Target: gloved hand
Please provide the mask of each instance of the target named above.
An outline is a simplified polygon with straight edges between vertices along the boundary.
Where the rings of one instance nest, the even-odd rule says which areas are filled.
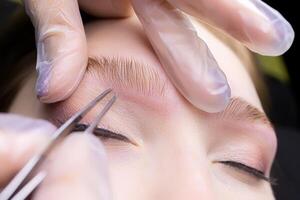
[[[106,156],[103,146],[99,140],[91,134],[76,133],[72,133],[60,144],[55,148],[41,166],[41,170],[46,172],[46,177],[33,196],[33,199],[76,199],[94,199],[107,200],[111,199],[110,189],[108,182],[108,176]],[[36,120],[9,114],[0,114],[0,188],[4,187],[16,172],[45,144],[51,133],[55,132],[55,127],[46,121]]]
[[[161,62],[173,83],[177,88],[193,105],[207,112],[218,112],[225,108],[230,98],[230,88],[224,75],[204,41],[198,36],[189,20],[182,11],[194,16],[205,22],[222,30],[240,41],[253,51],[261,54],[274,56],[282,54],[290,48],[294,38],[294,32],[291,26],[278,12],[259,0],[132,0],[133,7],[142,24],[149,39]],[[24,0],[28,13],[32,20],[36,30],[38,53],[37,67],[39,74],[37,85],[37,94],[43,102],[53,102],[62,100],[70,96],[79,83],[85,70],[87,59],[87,50],[84,32],[76,0],[68,0],[62,1],[58,0],[48,1]],[[126,0],[78,0],[82,7],[91,14],[99,16],[123,16],[129,13],[130,2]]]

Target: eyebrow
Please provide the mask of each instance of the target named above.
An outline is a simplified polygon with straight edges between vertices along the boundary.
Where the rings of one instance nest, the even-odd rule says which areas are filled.
[[[129,88],[136,90],[137,94],[142,94],[146,96],[156,96],[154,95],[164,96],[166,93],[166,82],[162,79],[157,70],[141,61],[137,61],[135,58],[114,56],[110,57],[98,56],[100,57],[88,57],[88,66],[87,71],[98,76],[96,78],[107,82],[118,88],[122,88],[126,90]],[[223,120],[231,120],[251,122],[257,122],[261,123],[266,124],[272,127],[272,125],[266,114],[240,97],[236,97],[231,99],[225,110],[214,115],[217,118]]]
[[[236,97],[231,99],[230,102],[224,111],[217,114],[215,118],[222,119],[229,119],[238,121],[257,122],[265,124],[272,126],[272,125],[266,114],[240,97]]]
[[[166,83],[161,77],[158,71],[153,68],[153,67],[146,64],[141,61],[138,61],[134,58],[112,56],[114,57],[106,57],[102,56],[100,57],[88,57],[88,63],[87,72],[94,73],[98,79],[105,81],[110,84],[112,84],[118,88],[125,89],[125,90],[129,88],[136,90],[138,94],[142,94],[146,96],[156,96],[154,95],[164,96],[166,89]]]

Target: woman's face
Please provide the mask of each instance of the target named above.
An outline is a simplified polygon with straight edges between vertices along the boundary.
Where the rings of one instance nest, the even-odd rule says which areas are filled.
[[[274,199],[268,179],[276,148],[276,140],[274,132],[263,111],[253,85],[241,61],[226,45],[203,27],[199,25],[198,30],[201,36],[208,44],[217,60],[227,76],[232,89],[232,101],[223,113],[207,114],[195,108],[186,101],[171,84],[147,40],[136,18],[122,20],[114,20],[96,21],[85,26],[89,50],[90,62],[84,79],[75,93],[66,101],[48,106],[38,103],[33,92],[34,82],[34,77],[28,81],[18,95],[11,108],[11,112],[49,119],[58,126],[74,113],[107,88],[112,88],[118,96],[117,101],[98,127],[110,130],[109,134],[104,134],[99,130],[100,138],[105,145],[109,160],[110,180],[114,199],[126,200],[181,199],[245,199]],[[103,106],[103,102],[83,120],[83,124],[89,124]],[[26,98],[26,106],[23,105]]]

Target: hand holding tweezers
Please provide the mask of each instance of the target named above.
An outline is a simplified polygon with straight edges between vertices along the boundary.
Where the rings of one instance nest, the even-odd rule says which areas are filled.
[[[103,92],[82,109],[76,113],[69,119],[59,128],[52,134],[50,139],[43,149],[42,148],[40,152],[33,156],[15,176],[4,189],[0,192],[0,200],[19,200],[24,199],[42,182],[46,175],[45,171],[40,172],[29,181],[27,181],[32,172],[37,169],[40,164],[47,156],[60,140],[71,133],[75,126],[93,107],[113,90],[109,89]],[[103,117],[111,107],[116,100],[116,96],[114,95],[102,110],[85,132],[92,133]]]

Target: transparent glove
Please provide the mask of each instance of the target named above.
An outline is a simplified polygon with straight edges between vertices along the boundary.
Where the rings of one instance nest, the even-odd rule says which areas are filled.
[[[108,180],[107,160],[104,148],[99,139],[91,134],[76,133],[72,133],[50,153],[49,157],[43,163],[40,170],[45,172],[46,176],[42,183],[35,192],[32,199],[42,200],[53,199],[61,200],[70,199],[79,200],[84,199],[107,200],[111,199],[111,195]],[[27,118],[15,115],[5,114],[0,114],[0,188],[4,187],[17,171],[21,169],[28,160],[45,145],[50,137],[50,134],[54,132],[56,128],[51,124],[45,121]]]
[[[83,25],[79,10],[79,4],[84,10],[90,14],[101,17],[124,17],[130,15],[130,7],[129,0],[62,0],[41,1],[37,0],[23,0],[25,6],[26,12],[30,17],[35,29],[37,52],[37,61],[36,68],[38,73],[38,77],[36,85],[36,89],[37,95],[42,102],[47,103],[51,103],[63,100],[69,97],[77,87],[83,77],[86,69],[88,57],[87,52],[87,44]]]
[[[173,83],[182,94],[195,106],[207,112],[218,112],[225,108],[230,99],[230,89],[225,75],[221,70],[212,54],[203,40],[197,34],[192,24],[182,11],[194,16],[207,23],[222,30],[235,38],[247,46],[251,50],[264,55],[280,55],[289,49],[294,39],[294,33],[291,26],[279,13],[262,2],[258,0],[169,0],[165,1],[159,0],[131,0],[136,13],[143,25],[149,39],[160,60]]]
[[[259,0],[132,0],[133,7],[143,25],[148,37],[160,60],[173,83],[178,89],[193,105],[207,112],[217,112],[222,110],[228,103],[230,96],[230,88],[224,74],[219,68],[217,63],[206,45],[196,33],[192,25],[181,11],[194,16],[207,23],[222,30],[243,43],[251,50],[264,55],[279,55],[288,50],[294,40],[294,32],[291,26],[278,12]],[[41,100],[48,103],[63,100],[70,96],[78,85],[85,71],[87,60],[87,52],[86,41],[78,6],[77,0],[60,0],[46,1],[24,0],[27,12],[31,18],[36,29],[38,53],[37,67],[39,74],[37,85],[37,93]],[[130,0],[79,0],[80,5],[88,12],[96,16],[124,16],[130,14]]]

